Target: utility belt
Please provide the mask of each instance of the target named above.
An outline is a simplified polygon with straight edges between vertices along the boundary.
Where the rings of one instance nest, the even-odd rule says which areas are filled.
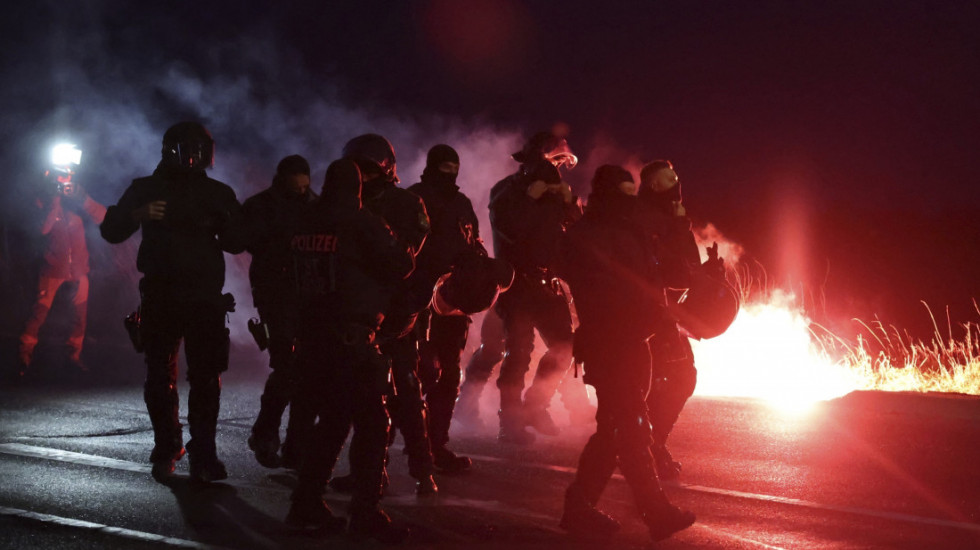
[[[517,278],[522,281],[523,285],[527,288],[533,290],[542,290],[556,296],[564,296],[564,290],[561,279],[554,274],[551,270],[545,269],[537,269],[530,272],[517,273]]]
[[[338,343],[349,349],[344,351],[344,355],[349,355],[352,360],[356,379],[374,392],[382,395],[388,392],[392,385],[390,359],[379,351],[376,341],[378,332],[371,327],[357,323],[334,323],[324,327],[320,335],[308,334],[306,338],[300,338],[298,347],[311,346],[314,353],[334,353],[337,349],[322,348],[323,344],[336,346]],[[300,354],[306,353],[300,350]]]
[[[224,312],[234,312],[236,304],[234,296],[230,293],[220,294],[220,288],[216,291],[198,288],[187,284],[189,283],[163,278],[149,278],[145,277],[139,281],[139,289],[142,303],[163,301],[171,303],[176,303],[182,306],[187,305],[202,304],[218,308]]]
[[[148,282],[144,277],[139,284],[141,303],[137,308],[123,319],[124,328],[137,354],[145,351],[145,340],[143,336],[143,317],[147,302],[151,303],[151,308],[157,308],[161,302],[180,302],[181,304],[198,303],[209,305],[226,314],[235,311],[236,304],[233,294],[229,293],[204,297],[198,296],[183,290],[179,287],[170,285],[163,281]]]
[[[307,349],[316,349],[325,346],[333,346],[339,345],[354,347],[374,347],[377,343],[377,331],[372,327],[356,322],[345,322],[323,319],[308,319],[299,328],[297,336],[300,344]]]
[[[338,326],[333,326],[329,328],[331,336],[337,339],[345,346],[369,346],[374,344],[377,334],[375,329],[358,323],[345,323]]]

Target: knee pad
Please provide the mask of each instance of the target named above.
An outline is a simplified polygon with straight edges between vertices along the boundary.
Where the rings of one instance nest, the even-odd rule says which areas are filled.
[[[400,418],[420,416],[424,417],[427,414],[428,408],[420,393],[416,392],[405,394],[397,394],[393,400],[394,406],[390,408],[391,412]]]
[[[387,434],[390,424],[389,417],[383,406],[379,406],[375,407],[371,407],[363,416],[363,424],[365,428],[374,432]]]
[[[653,443],[652,430],[652,426],[648,418],[645,414],[638,414],[631,417],[622,418],[617,421],[617,425],[614,431],[615,444],[617,448],[621,450],[621,454],[643,449],[647,449]]]
[[[697,382],[697,371],[692,364],[689,368],[685,369],[679,373],[674,377],[678,393],[683,395],[687,398],[694,394]]]
[[[222,325],[212,331],[207,335],[197,335],[193,337],[185,338],[185,352],[189,371],[207,371],[215,375],[227,370],[229,362],[230,344],[230,330]]]
[[[207,393],[220,392],[221,386],[220,375],[207,371],[196,371],[189,368],[187,378],[192,391],[203,393]]]
[[[176,387],[165,380],[153,380],[147,378],[144,388],[144,401],[147,403],[155,403],[170,402],[177,394]]]

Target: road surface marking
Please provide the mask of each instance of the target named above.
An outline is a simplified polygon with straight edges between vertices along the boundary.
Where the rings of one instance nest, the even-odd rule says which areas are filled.
[[[917,516],[895,512],[882,511],[855,507],[837,505],[823,504],[795,498],[766,495],[694,485],[676,484],[680,488],[697,492],[776,503],[819,510],[839,512],[873,517],[890,520],[961,529],[980,533],[980,524],[962,522]]]
[[[770,545],[765,543],[744,537],[730,532],[726,530],[708,526],[702,523],[696,523],[690,528],[704,530],[716,536],[723,536],[744,543],[758,546],[767,550],[788,550],[783,547]]]
[[[752,493],[695,485],[665,483],[668,485],[695,492],[802,507],[811,509],[838,512],[872,517],[889,520],[959,529],[976,532],[980,532],[980,524],[961,522],[862,508],[825,504],[794,498]],[[150,473],[151,466],[126,461],[60,450],[14,443],[2,443],[0,447],[0,453],[41,458],[79,464],[144,473]],[[523,465],[563,473],[574,473],[576,468],[538,463],[531,464],[523,463]],[[473,459],[489,462],[506,463],[514,461],[497,457],[469,455]],[[221,483],[241,487],[260,487],[251,483],[227,480]],[[613,476],[622,480],[620,473]],[[468,502],[465,498],[460,502]]]
[[[930,518],[906,514],[853,507],[824,504],[800,499],[744,492],[710,487],[670,482],[665,482],[665,486],[672,486],[691,491],[766,502],[770,502],[819,510],[832,511],[874,517],[884,519],[960,529],[976,532],[980,532],[980,524]],[[526,465],[563,473],[575,473],[576,468],[539,463],[531,464],[523,463]],[[509,463],[514,461],[507,459],[496,457],[473,455],[466,455],[473,459],[490,462]],[[621,474],[614,474],[613,477],[623,480]]]
[[[0,506],[0,515],[20,517],[40,522],[95,531],[105,534],[141,541],[158,543],[180,548],[188,548],[200,550],[221,550],[222,547],[208,545],[189,540],[182,539],[117,527],[86,521]]]
[[[61,450],[15,443],[2,443],[0,447],[0,452],[13,455],[48,459],[77,464],[143,473],[151,473],[151,465],[139,464],[127,461]]]

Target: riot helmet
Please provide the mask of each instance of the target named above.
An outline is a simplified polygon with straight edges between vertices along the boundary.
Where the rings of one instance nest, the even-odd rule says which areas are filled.
[[[557,136],[550,132],[538,132],[528,140],[521,151],[512,154],[512,158],[523,164],[541,159],[547,160],[557,167],[565,166],[570,170],[578,164],[578,158],[571,150],[565,138]]]
[[[741,305],[738,293],[723,277],[719,277],[712,267],[706,263],[692,270],[689,287],[676,301],[668,300],[668,308],[677,320],[678,324],[696,339],[708,339],[716,337],[725,332],[735,320]]]
[[[381,135],[370,133],[355,137],[346,143],[342,151],[342,157],[355,161],[363,174],[379,173],[388,182],[395,183],[399,181],[396,171],[396,161],[394,149],[389,141]]]
[[[213,167],[215,143],[209,131],[201,123],[190,121],[184,121],[171,126],[165,133],[163,139],[162,157],[165,164],[184,170],[202,170]]]
[[[514,279],[514,268],[504,260],[489,257],[485,254],[474,253],[464,255],[458,259],[452,271],[439,279],[433,293],[431,305],[437,314],[444,315],[472,315],[486,310],[493,306],[499,295],[509,289]]]
[[[529,185],[535,181],[544,181],[546,184],[553,185],[561,183],[561,175],[557,167],[552,163],[545,159],[540,159],[522,164],[520,175],[523,182]]]

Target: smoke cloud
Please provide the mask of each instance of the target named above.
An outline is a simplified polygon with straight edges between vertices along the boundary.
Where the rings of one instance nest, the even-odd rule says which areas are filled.
[[[428,148],[440,142],[454,146],[462,159],[458,185],[472,200],[488,250],[492,248],[487,206],[490,187],[518,167],[509,155],[519,149],[525,137],[542,128],[501,127],[478,117],[468,119],[434,112],[405,112],[346,94],[346,81],[334,74],[311,74],[301,61],[304,56],[274,31],[254,24],[201,50],[181,45],[181,35],[163,32],[146,35],[128,34],[126,14],[108,2],[89,2],[82,8],[42,1],[36,12],[24,15],[47,30],[43,33],[13,33],[30,58],[13,54],[1,70],[5,84],[0,94],[7,109],[0,132],[3,159],[17,183],[3,190],[4,235],[30,235],[34,217],[28,208],[51,146],[60,140],[76,143],[84,152],[76,180],[98,201],[111,206],[134,178],[149,174],[159,161],[163,131],[178,120],[200,120],[210,129],[218,146],[211,176],[232,186],[241,201],[269,186],[279,158],[298,153],[310,160],[315,190],[319,190],[325,170],[349,138],[371,131],[385,135],[395,147],[402,187],[418,181]],[[89,334],[125,342],[119,320],[138,303],[135,257],[139,235],[120,245],[107,245],[90,226],[87,236],[93,260]],[[609,135],[584,136],[571,134],[568,139],[583,161],[568,177],[580,195],[586,195],[592,172],[603,163],[622,164],[637,175],[646,159],[626,151]],[[247,318],[255,316],[247,275],[250,255],[227,256],[226,290],[237,296],[237,310],[229,318],[235,346],[262,361],[245,327]],[[702,241],[722,241],[722,255],[733,264],[742,252],[709,224],[700,235]],[[157,10],[161,28],[180,26],[178,16]],[[4,250],[0,260],[26,258],[37,250]],[[473,329],[468,351],[476,347],[478,331]],[[200,26],[186,31],[204,33]],[[31,288],[31,281],[17,288]]]
[[[76,179],[100,203],[113,205],[133,178],[150,174],[159,160],[162,134],[168,126],[182,119],[201,120],[216,139],[216,160],[211,176],[232,186],[241,202],[270,185],[277,161],[290,153],[306,156],[313,169],[314,189],[318,191],[327,165],[338,156],[345,141],[368,131],[385,135],[395,147],[403,187],[418,181],[428,148],[440,142],[455,146],[461,157],[460,187],[472,199],[486,244],[491,247],[487,207],[489,188],[517,167],[509,154],[519,149],[525,131],[433,113],[383,111],[372,103],[339,99],[343,81],[331,75],[309,75],[297,61],[301,55],[268,31],[250,29],[236,38],[216,43],[192,64],[185,59],[140,59],[126,50],[130,39],[112,29],[109,4],[88,3],[85,13],[57,14],[53,3],[41,4],[39,17],[50,17],[45,36],[27,35],[24,47],[35,52],[30,62],[11,63],[3,71],[5,85],[0,95],[12,109],[5,113],[2,132],[4,161],[19,183],[4,190],[4,234],[31,236],[34,214],[24,207],[31,202],[50,147],[60,140],[76,143],[84,152]],[[109,246],[91,226],[87,237],[93,257],[90,333],[101,323],[111,323],[113,337],[125,338],[117,321],[137,303],[135,260],[138,235],[123,245]],[[254,346],[245,328],[247,318],[254,315],[247,275],[249,254],[227,257],[226,290],[237,296],[238,308],[229,318],[235,345]],[[2,262],[37,250],[3,250]],[[163,51],[173,44],[160,44]]]
[[[696,241],[700,250],[702,262],[708,259],[706,248],[718,244],[718,256],[723,258],[728,265],[732,266],[738,263],[745,252],[742,245],[729,239],[716,227],[712,223],[708,223],[701,227],[697,227],[693,229]]]

